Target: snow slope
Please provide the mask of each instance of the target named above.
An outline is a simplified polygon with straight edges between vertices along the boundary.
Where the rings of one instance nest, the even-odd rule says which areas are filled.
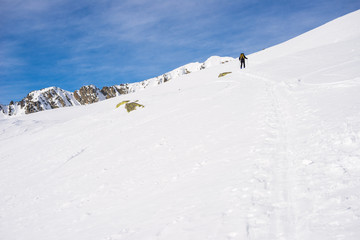
[[[156,239],[305,239],[339,239],[354,240],[360,238],[360,97],[360,27],[360,11],[356,11],[280,45],[249,56],[248,68],[240,71],[238,60],[182,76],[173,81],[142,91],[114,98],[90,105],[63,108],[0,120],[0,238],[10,240],[84,239],[89,240]],[[122,107],[115,109],[116,104],[124,100],[139,100],[145,107],[129,113]],[[233,72],[221,78],[217,77],[221,72]]]

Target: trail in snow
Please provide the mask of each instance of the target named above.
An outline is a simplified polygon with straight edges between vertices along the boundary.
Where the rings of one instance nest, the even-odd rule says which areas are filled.
[[[349,166],[356,174],[360,168],[354,163],[360,160],[360,152],[359,131],[347,130],[336,138],[352,139],[349,141],[351,155],[342,154],[341,158],[336,150],[336,143],[329,139],[329,134],[333,134],[334,128],[344,128],[340,126],[325,125],[321,131],[318,123],[323,122],[317,114],[318,110],[307,101],[312,98],[306,97],[309,93],[317,95],[329,89],[322,84],[309,86],[308,84],[279,82],[247,71],[242,74],[254,81],[263,81],[265,90],[264,101],[259,104],[264,104],[263,125],[264,132],[262,136],[263,140],[258,144],[259,148],[254,148],[254,155],[249,161],[254,161],[252,182],[255,183],[251,198],[248,222],[246,226],[248,239],[305,239],[312,236],[342,239],[356,239],[359,233],[336,235],[343,228],[351,229],[360,223],[357,206],[349,199],[359,199],[360,177],[352,178],[349,173]],[[345,219],[329,221],[329,214],[323,215],[324,206],[333,206],[334,216],[343,215]],[[339,180],[350,184],[355,191],[346,192],[345,200],[339,184]],[[355,87],[360,85],[352,80],[337,84],[337,89]],[[315,172],[320,177],[315,177],[316,180],[321,179],[317,184],[311,180],[311,189],[308,184]],[[265,221],[259,221],[259,211],[263,213]],[[316,201],[308,205],[312,199],[322,199],[322,202]],[[345,202],[353,206],[343,208]],[[339,156],[337,160],[330,156]],[[355,216],[356,221],[349,220]],[[328,194],[334,196],[329,199]],[[268,232],[263,230],[268,228]]]
[[[248,239],[293,239],[295,232],[295,224],[294,205],[292,193],[292,189],[295,182],[293,172],[293,167],[291,155],[292,153],[288,146],[288,118],[285,114],[277,95],[276,90],[278,83],[256,75],[247,72],[239,76],[245,75],[250,78],[246,81],[261,81],[263,86],[263,99],[258,104],[263,105],[263,110],[261,114],[263,121],[262,127],[263,131],[256,147],[253,148],[253,154],[248,161],[252,162],[252,168],[253,175],[250,179],[249,185],[253,185],[247,218],[246,229]]]

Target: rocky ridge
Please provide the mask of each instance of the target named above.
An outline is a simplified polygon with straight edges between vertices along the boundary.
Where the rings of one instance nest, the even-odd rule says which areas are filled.
[[[30,92],[25,98],[18,102],[11,101],[8,105],[0,105],[0,115],[12,116],[22,114],[28,114],[51,109],[81,105],[91,104],[100,101],[137,91],[151,86],[155,86],[161,84],[189,73],[198,71],[234,60],[232,57],[224,57],[212,56],[203,63],[195,62],[182,66],[160,76],[139,82],[110,86],[106,86],[100,89],[93,85],[82,86],[79,90],[72,92],[67,91],[57,87],[51,87]]]

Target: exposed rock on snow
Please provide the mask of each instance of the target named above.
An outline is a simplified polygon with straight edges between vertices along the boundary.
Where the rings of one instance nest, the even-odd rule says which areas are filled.
[[[130,112],[136,110],[137,106],[138,107],[144,108],[144,105],[138,103],[138,100],[134,101],[135,102],[130,102],[130,100],[125,100],[116,105],[116,108],[118,108],[123,105],[124,105],[126,110],[128,111],[126,112]]]
[[[89,86],[84,86],[80,88],[80,90],[75,91],[74,94],[75,99],[82,105],[94,103],[105,99],[105,97],[102,93],[99,88],[98,88],[93,85],[87,85]]]
[[[224,73],[220,73],[218,76],[219,78],[227,75],[233,73],[231,72],[222,72]]]

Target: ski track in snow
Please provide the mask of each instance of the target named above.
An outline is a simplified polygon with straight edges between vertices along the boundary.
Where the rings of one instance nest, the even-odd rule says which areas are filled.
[[[330,223],[328,214],[324,216],[322,212],[322,205],[333,204],[335,209],[344,208],[343,198],[345,198],[345,202],[350,199],[360,199],[359,189],[360,191],[359,176],[354,178],[350,177],[348,166],[358,173],[360,168],[354,164],[360,160],[360,150],[359,131],[343,131],[347,133],[334,138],[346,138],[349,145],[353,145],[350,157],[345,153],[340,159],[331,159],[331,155],[339,157],[339,152],[334,152],[335,147],[333,142],[329,139],[327,129],[318,130],[318,126],[312,123],[322,122],[316,117],[317,110],[310,107],[301,95],[307,92],[316,92],[323,89],[328,89],[326,84],[318,84],[311,86],[307,84],[305,90],[300,91],[291,84],[274,81],[262,76],[247,72],[245,76],[264,82],[266,92],[263,103],[268,110],[264,115],[264,143],[259,144],[260,148],[254,148],[255,157],[253,157],[254,165],[253,175],[251,182],[256,183],[251,196],[251,204],[246,225],[247,239],[306,239],[306,235],[317,231],[318,237],[326,236],[330,239],[357,239],[357,234],[332,235],[332,232],[336,233],[345,228],[351,228],[360,223],[359,215],[357,206],[349,206],[345,209],[334,211],[333,216],[343,215],[347,216],[344,221],[334,220]],[[330,188],[324,187],[321,191],[303,186],[313,177],[314,171],[322,177],[314,179],[325,179],[325,183],[329,184]],[[311,212],[298,201],[305,196],[294,195],[294,192],[307,192],[309,196],[323,200],[315,203]],[[351,183],[355,190],[346,197],[337,194],[344,194],[335,187],[340,179],[344,182]],[[295,141],[303,129],[311,129],[312,134],[317,131],[316,135],[311,135],[311,145]],[[330,85],[340,88],[355,86],[359,87],[359,83],[352,80],[339,83],[331,83]],[[325,159],[317,159],[316,151],[319,155],[325,148],[328,153],[331,161],[321,162]],[[318,220],[314,221],[310,218],[303,219],[300,217],[305,209],[310,215]],[[263,222],[258,221],[260,211],[264,215],[261,219],[268,219]],[[322,168],[313,167],[315,162],[323,166]],[[333,176],[334,171],[341,176]],[[325,199],[329,195],[333,195],[333,198]],[[329,227],[334,231],[327,232]],[[353,222],[351,218],[358,219]],[[261,193],[261,188],[266,191]],[[312,226],[311,222],[317,223]],[[309,203],[311,199],[306,199]]]
[[[253,149],[254,155],[249,161],[254,161],[253,177],[249,181],[256,185],[251,195],[251,204],[248,215],[248,221],[246,225],[246,230],[248,239],[293,239],[294,229],[293,197],[291,191],[294,181],[292,171],[292,159],[288,156],[292,154],[288,148],[288,128],[287,119],[281,105],[276,93],[276,84],[268,79],[252,74],[247,73],[246,76],[253,78],[252,80],[259,80],[264,82],[264,98],[262,103],[268,111],[264,111],[263,120],[264,130],[262,143],[258,145],[262,147]],[[266,219],[263,222],[259,221],[259,213],[263,214],[262,219]]]

